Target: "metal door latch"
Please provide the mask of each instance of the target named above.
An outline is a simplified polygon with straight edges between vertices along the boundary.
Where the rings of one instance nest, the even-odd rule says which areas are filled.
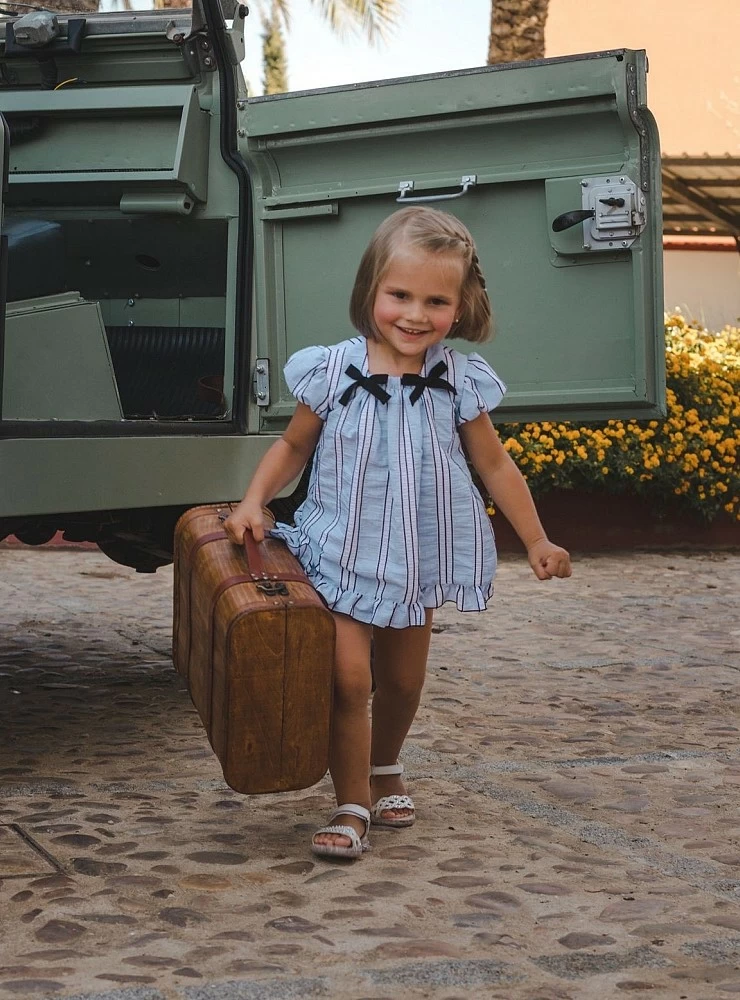
[[[263,358],[256,359],[252,382],[253,392],[257,406],[270,406],[269,368],[270,363],[269,359]]]
[[[582,209],[564,213],[552,221],[552,231],[559,232],[583,222],[583,249],[606,251],[630,247],[645,227],[646,213],[645,195],[631,179],[625,176],[613,177],[589,177],[581,180],[582,196]]]

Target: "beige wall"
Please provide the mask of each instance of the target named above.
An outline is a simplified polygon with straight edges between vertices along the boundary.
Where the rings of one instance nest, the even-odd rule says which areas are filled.
[[[740,155],[740,0],[629,0],[622,4],[609,0],[551,0],[546,28],[546,55],[550,57],[616,48],[641,48],[647,50],[649,59],[648,96],[649,105],[658,121],[663,153],[669,155],[693,154]]]
[[[740,326],[740,255],[736,252],[665,250],[664,255],[664,297],[665,309],[670,312],[677,308],[689,319],[696,319],[711,330],[718,330],[727,325]]]

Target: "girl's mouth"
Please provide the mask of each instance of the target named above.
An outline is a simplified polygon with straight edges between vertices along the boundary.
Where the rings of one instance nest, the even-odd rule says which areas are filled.
[[[397,326],[398,330],[405,335],[414,337],[421,336],[427,333],[429,331],[423,330],[419,330],[409,329],[401,326]]]

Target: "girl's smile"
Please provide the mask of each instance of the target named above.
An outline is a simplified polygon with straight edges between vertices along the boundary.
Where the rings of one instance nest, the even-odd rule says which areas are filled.
[[[432,254],[405,248],[393,255],[385,273],[379,283],[373,309],[373,319],[378,337],[367,346],[374,370],[395,374],[420,371],[426,350],[446,337],[454,325],[460,306],[464,264],[458,255],[446,253]]]

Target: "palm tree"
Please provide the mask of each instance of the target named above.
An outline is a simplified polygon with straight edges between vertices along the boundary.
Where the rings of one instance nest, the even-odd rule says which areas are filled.
[[[289,20],[289,13],[284,3],[279,0],[273,0],[269,14],[262,17],[262,43],[263,89],[265,94],[273,94],[285,92],[288,88],[287,63],[283,25],[288,26]]]
[[[545,58],[545,25],[548,13],[549,0],[492,0],[488,60],[489,64]]]
[[[382,40],[388,30],[395,21],[399,10],[399,0],[310,0],[328,22],[332,30],[341,37],[353,31],[362,33],[372,43]],[[290,31],[290,0],[257,0],[262,13],[263,35],[264,90],[266,94],[277,93],[287,90],[287,60],[285,54],[283,31]]]

